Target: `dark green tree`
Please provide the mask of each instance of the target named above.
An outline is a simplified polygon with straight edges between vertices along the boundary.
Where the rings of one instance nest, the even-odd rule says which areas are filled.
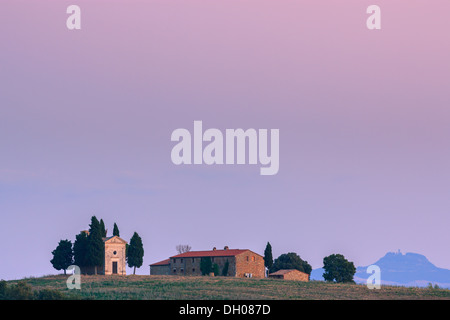
[[[202,257],[200,263],[200,269],[202,273],[202,275],[209,275],[213,270],[212,261],[210,257]]]
[[[8,286],[5,280],[0,280],[0,300],[6,300],[8,296]]]
[[[107,236],[107,232],[104,221],[103,220],[102,218],[100,221],[100,229],[102,236],[102,237],[106,237]]]
[[[220,274],[220,270],[218,264],[214,263],[213,266],[213,271],[215,276],[218,276]]]
[[[114,223],[113,232],[113,236],[117,236],[120,237],[120,233],[118,227],[116,223]]]
[[[0,300],[32,300],[34,296],[33,295],[33,291],[31,286],[24,281],[20,281],[15,284],[7,285],[6,281],[2,280],[0,282]]]
[[[222,270],[222,276],[228,276],[229,266],[229,262],[227,259]]]
[[[270,271],[272,273],[282,269],[296,269],[309,275],[311,274],[312,269],[311,265],[309,265],[307,261],[302,260],[299,255],[293,252],[288,253],[280,255],[277,259],[275,259],[274,263]]]
[[[87,254],[88,238],[87,233],[83,232],[82,232],[76,236],[76,239],[73,245],[74,264],[81,268],[87,266],[87,259],[86,261]]]
[[[71,241],[67,240],[60,240],[59,244],[58,245],[55,250],[52,251],[53,258],[50,262],[52,263],[53,267],[57,270],[64,270],[64,274],[66,274],[66,270],[69,266],[73,264],[73,254],[72,245]]]
[[[89,231],[89,235],[87,239],[87,249],[86,262],[87,266],[92,266],[95,270],[95,274],[97,274],[97,267],[104,267],[104,255],[105,253],[104,242],[102,238],[102,232],[100,224],[97,218],[94,215],[91,219],[91,222]]]
[[[142,266],[143,262],[144,250],[142,240],[138,234],[137,232],[134,232],[127,250],[127,261],[128,265],[130,268],[134,268],[133,274],[135,274],[136,267],[138,268]]]
[[[323,259],[323,264],[324,272],[323,274],[324,280],[332,282],[344,283],[348,282],[352,283],[354,282],[353,277],[356,271],[354,264],[346,259],[343,255],[339,254],[333,254],[328,256]]]
[[[265,249],[264,254],[264,263],[265,267],[269,270],[272,268],[273,264],[272,247],[270,243],[268,242]]]

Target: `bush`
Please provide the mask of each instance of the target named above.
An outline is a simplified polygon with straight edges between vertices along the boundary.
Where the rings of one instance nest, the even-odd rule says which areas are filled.
[[[4,300],[7,298],[5,298],[7,294],[6,295],[7,285],[5,280],[0,280],[0,300]]]
[[[61,292],[57,290],[51,289],[45,289],[35,292],[34,299],[37,300],[62,300],[66,299],[66,296]]]
[[[16,285],[7,285],[6,281],[2,280],[0,283],[0,299],[5,300],[32,300],[33,298],[33,292],[31,286],[27,284],[28,283],[22,281],[17,283]]]
[[[441,289],[437,283],[433,285],[432,283],[428,283],[428,284],[427,288],[431,290],[437,290]]]
[[[60,291],[53,289],[45,289],[38,291],[33,291],[31,286],[25,282],[21,281],[15,284],[8,285],[6,281],[2,280],[0,282],[0,300],[60,300],[69,299],[69,297],[64,294]],[[79,299],[79,297],[74,295],[71,299]]]

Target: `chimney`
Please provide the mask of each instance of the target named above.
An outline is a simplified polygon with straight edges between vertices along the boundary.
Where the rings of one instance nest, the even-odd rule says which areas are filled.
[[[230,247],[226,246],[225,245],[224,250],[228,250],[229,248]]]
[[[213,251],[217,250],[216,249],[216,247],[213,247]]]

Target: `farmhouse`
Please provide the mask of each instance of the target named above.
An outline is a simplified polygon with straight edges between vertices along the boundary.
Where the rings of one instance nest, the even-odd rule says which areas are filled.
[[[282,269],[270,274],[269,273],[269,278],[274,278],[279,279],[290,280],[305,281],[309,281],[309,276],[308,274],[295,269]]]
[[[117,236],[108,237],[102,238],[105,246],[105,255],[104,266],[97,266],[97,274],[109,275],[113,274],[126,275],[126,246],[127,242],[121,238]],[[81,274],[95,274],[95,267],[81,267]],[[82,231],[88,234],[88,231]]]
[[[264,260],[262,256],[248,249],[230,249],[226,247],[222,250],[215,249],[207,251],[192,251],[176,255],[164,260],[150,265],[150,275],[169,275],[198,276],[202,275],[200,268],[200,260],[207,257],[211,258],[212,264],[217,264],[219,268],[219,274],[222,275],[223,269],[228,260],[228,271],[227,276],[238,277],[246,277],[265,278],[265,273]]]

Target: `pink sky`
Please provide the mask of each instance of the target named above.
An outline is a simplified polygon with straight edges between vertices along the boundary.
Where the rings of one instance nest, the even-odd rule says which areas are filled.
[[[136,230],[143,239],[145,249],[144,266],[137,272],[147,274],[149,264],[174,254],[176,244],[189,243],[195,251],[215,247],[247,248],[262,254],[267,241],[271,242],[275,256],[294,250],[315,268],[321,267],[323,256],[340,252],[359,266],[371,264],[388,251],[402,250],[424,254],[439,267],[450,268],[449,244],[450,136],[450,26],[448,1],[375,1],[382,9],[382,31],[369,31],[365,26],[367,6],[375,3],[360,0],[324,1],[180,1],[75,1],[82,8],[82,31],[66,30],[66,8],[72,1],[3,1],[0,13],[0,169],[0,250],[12,258],[0,260],[0,278],[10,279],[56,272],[48,261],[60,238],[74,240],[75,234],[87,227],[92,214],[104,219],[111,231],[115,221],[127,242]],[[192,130],[193,120],[202,120],[205,128],[280,128],[280,172],[274,176],[259,176],[259,166],[174,166],[170,160],[171,132],[178,127]]]

